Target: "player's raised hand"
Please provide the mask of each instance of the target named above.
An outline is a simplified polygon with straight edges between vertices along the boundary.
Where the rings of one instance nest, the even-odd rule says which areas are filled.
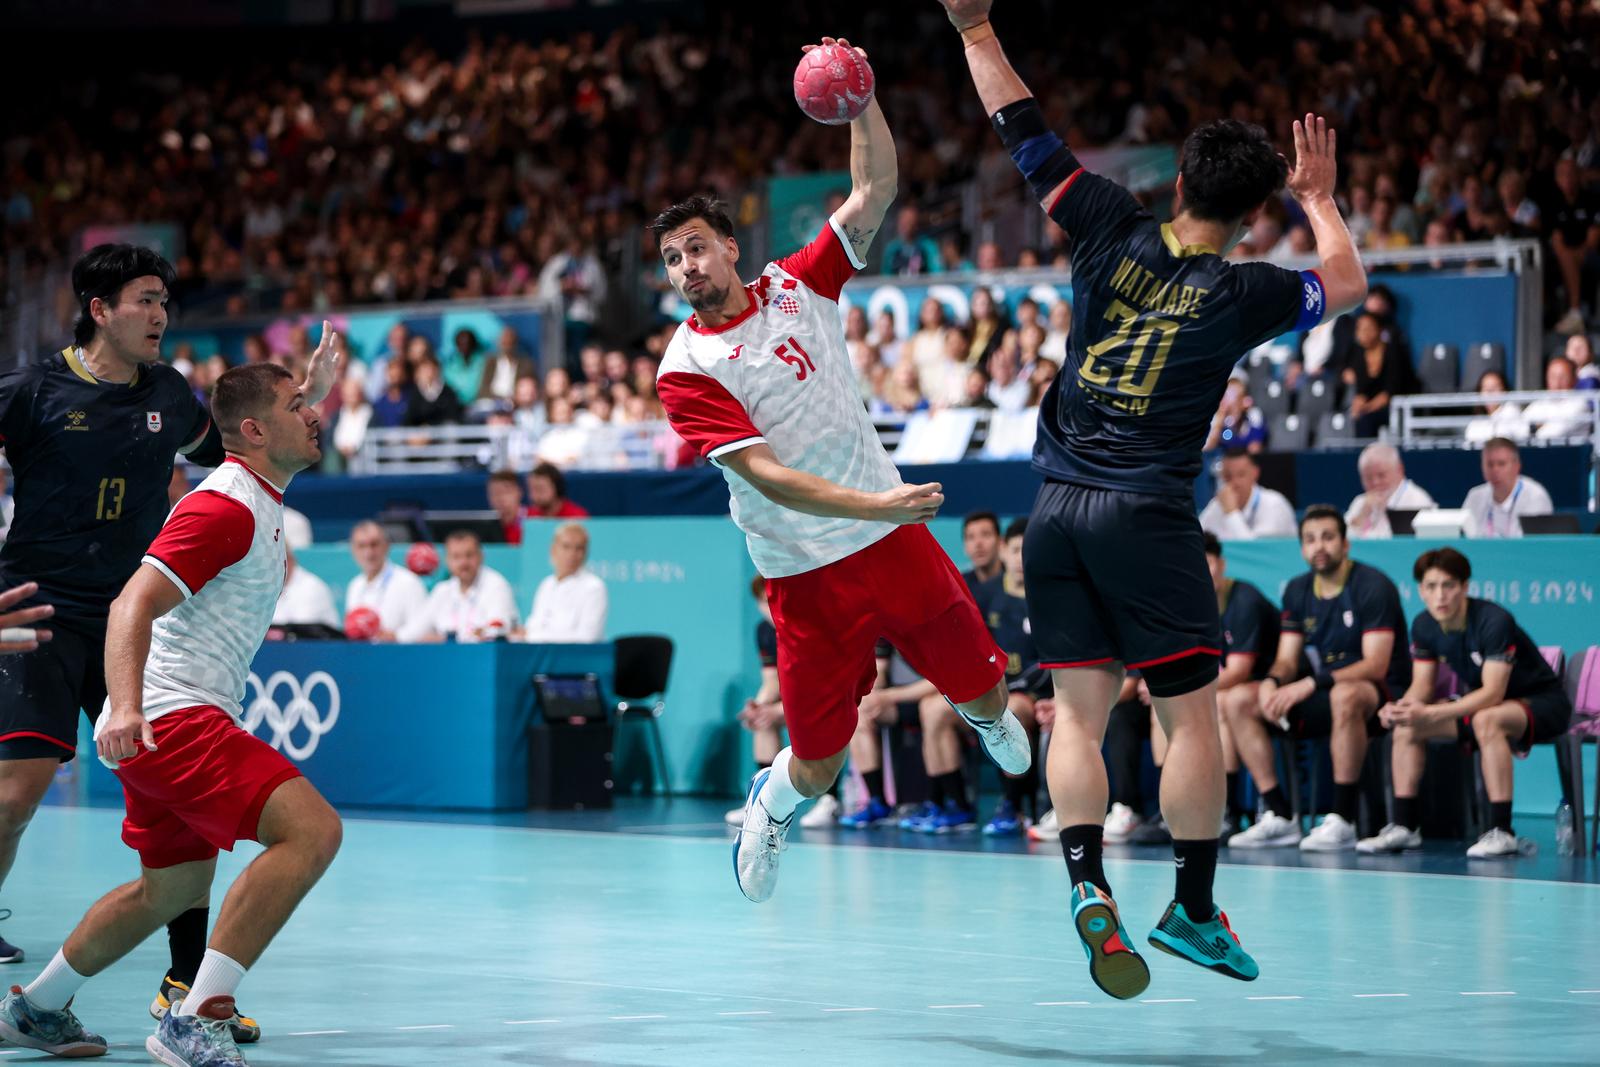
[[[948,17],[957,30],[964,30],[981,23],[988,19],[993,0],[939,0]]]
[[[922,523],[934,518],[944,501],[941,483],[926,483],[918,485],[903,485],[878,494],[878,514],[874,517],[879,520],[903,525]]]
[[[847,39],[823,36],[819,44],[807,44],[802,47],[802,53],[808,53],[820,47],[832,46],[836,45],[842,48],[851,48],[863,58],[867,58],[867,52],[862,48],[850,45]]]
[[[40,642],[50,640],[52,636],[50,630],[38,629],[26,629],[28,624],[48,618],[53,615],[55,609],[47,604],[14,611],[5,610],[36,593],[38,589],[37,583],[29,582],[0,593],[0,653],[16,653],[34,651]]]
[[[1286,184],[1292,195],[1302,203],[1310,199],[1333,194],[1336,175],[1336,136],[1323,117],[1308,113],[1303,120],[1294,121],[1293,133],[1296,155],[1294,165]]]
[[[320,342],[312,354],[307,372],[307,378],[301,389],[307,404],[319,404],[331,391],[337,379],[339,365],[342,359],[342,340],[329,321],[324,320]]]

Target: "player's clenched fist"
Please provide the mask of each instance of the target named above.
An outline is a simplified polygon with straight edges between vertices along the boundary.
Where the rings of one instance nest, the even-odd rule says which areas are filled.
[[[992,0],[941,0],[941,3],[953,25],[959,30],[964,30],[988,20]]]
[[[109,766],[115,767],[120,761],[128,759],[137,754],[141,745],[147,750],[152,752],[157,750],[150,722],[141,712],[124,707],[110,711],[110,720],[96,741],[99,758]]]
[[[914,524],[926,522],[934,517],[944,502],[941,483],[926,483],[919,485],[904,485],[877,494],[879,514],[875,516],[878,520],[901,524]]]

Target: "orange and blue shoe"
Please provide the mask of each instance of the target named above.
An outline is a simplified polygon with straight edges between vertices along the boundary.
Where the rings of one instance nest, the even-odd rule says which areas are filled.
[[[1195,922],[1181,905],[1174,901],[1169,906],[1162,919],[1151,932],[1148,939],[1151,945],[1163,951],[1229,977],[1244,981],[1252,981],[1259,977],[1259,968],[1256,962],[1242,947],[1225,914],[1218,908],[1207,922]]]
[[[1102,991],[1117,999],[1131,999],[1144,992],[1150,981],[1148,965],[1132,946],[1120,921],[1118,909],[1110,894],[1092,883],[1085,882],[1072,887],[1072,905],[1073,923],[1089,960],[1091,978]]]

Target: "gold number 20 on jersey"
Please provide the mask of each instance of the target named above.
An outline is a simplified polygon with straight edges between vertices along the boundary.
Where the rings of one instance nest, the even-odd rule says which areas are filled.
[[[1180,327],[1178,322],[1158,317],[1140,318],[1136,311],[1120,300],[1114,300],[1107,310],[1104,318],[1119,325],[1112,335],[1087,348],[1085,360],[1079,369],[1079,377],[1098,390],[1118,394],[1111,402],[1114,408],[1141,415],[1148,411],[1150,399]],[[1119,369],[1116,365],[1098,362],[1098,358],[1127,347],[1116,382],[1112,385],[1112,377]],[[1153,344],[1156,351],[1146,368],[1143,363]],[[1143,327],[1137,336],[1132,335],[1135,323],[1142,321]]]

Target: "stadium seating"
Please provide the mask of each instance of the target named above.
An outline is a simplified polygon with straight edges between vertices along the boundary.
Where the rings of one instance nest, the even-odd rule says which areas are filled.
[[[1435,344],[1428,346],[1420,361],[1417,369],[1425,392],[1432,393],[1452,393],[1458,390],[1459,353],[1455,345],[1445,344]]]
[[[1493,372],[1506,375],[1506,363],[1504,346],[1497,342],[1485,342],[1472,346],[1467,355],[1462,375],[1462,386],[1469,390],[1475,390],[1478,382],[1485,373]]]

